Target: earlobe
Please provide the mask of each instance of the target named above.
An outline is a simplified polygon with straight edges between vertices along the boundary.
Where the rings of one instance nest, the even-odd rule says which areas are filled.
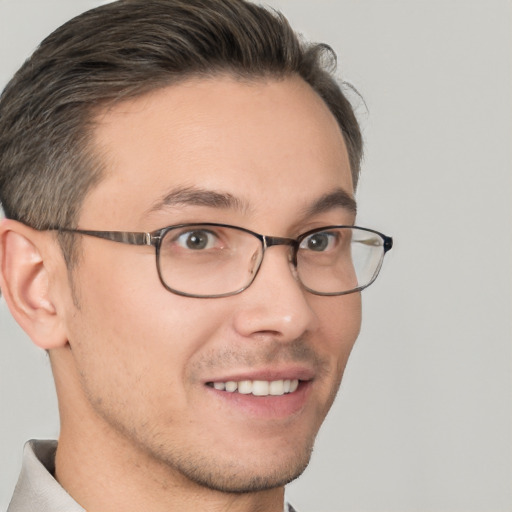
[[[42,234],[16,221],[6,219],[0,223],[0,287],[10,310],[15,319],[37,346],[46,349],[56,348],[65,344],[66,338],[61,319],[50,297],[48,269],[45,265],[41,235]]]

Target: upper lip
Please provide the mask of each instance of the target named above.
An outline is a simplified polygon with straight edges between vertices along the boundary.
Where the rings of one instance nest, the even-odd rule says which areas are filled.
[[[233,381],[238,382],[246,380],[276,381],[277,380],[290,380],[297,379],[303,381],[313,380],[315,373],[311,367],[294,365],[286,367],[244,370],[230,372],[219,376],[209,378],[205,380],[205,383],[212,382],[224,382]]]

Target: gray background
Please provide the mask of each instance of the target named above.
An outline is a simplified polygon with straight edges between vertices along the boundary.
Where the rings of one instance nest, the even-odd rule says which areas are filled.
[[[328,42],[338,52],[341,75],[358,87],[369,108],[358,105],[367,147],[358,199],[360,204],[359,223],[395,236],[396,244],[376,285],[364,292],[364,326],[350,362],[339,397],[319,437],[313,460],[305,474],[288,489],[290,497],[303,511],[328,512],[399,511],[488,512],[512,510],[511,210],[512,80],[512,2],[505,0],[359,0],[333,1],[276,0],[268,3],[282,8],[297,29],[313,40]],[[58,433],[56,403],[47,356],[35,348],[11,319],[4,302],[0,299],[0,511],[6,507],[20,467],[22,443],[29,438],[55,437]],[[71,16],[100,2],[89,0],[0,0],[0,86],[5,82],[44,35]]]

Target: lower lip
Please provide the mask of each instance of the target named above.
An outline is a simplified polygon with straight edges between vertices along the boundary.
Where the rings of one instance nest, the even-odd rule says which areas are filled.
[[[284,418],[297,414],[305,407],[311,388],[312,381],[301,381],[298,388],[295,392],[276,396],[255,396],[251,394],[243,394],[236,392],[229,392],[217,390],[207,385],[206,389],[218,399],[221,400],[231,408],[240,410],[244,414],[256,417],[277,419]]]

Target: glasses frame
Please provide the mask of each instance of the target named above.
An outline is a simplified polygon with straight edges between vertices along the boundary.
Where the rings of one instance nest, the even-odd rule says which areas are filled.
[[[352,225],[329,225],[309,230],[301,234],[296,238],[280,237],[263,235],[242,227],[219,223],[186,223],[169,226],[149,232],[102,231],[65,228],[51,228],[51,230],[67,233],[84,235],[130,245],[155,247],[155,251],[157,271],[161,284],[170,292],[181,296],[197,298],[218,298],[236,295],[247,289],[254,281],[261,267],[265,254],[266,249],[273,246],[284,245],[292,248],[290,261],[297,270],[297,253],[303,240],[314,233],[332,229],[344,228],[361,230],[378,235],[382,239],[383,254],[379,264],[370,282],[362,286],[343,292],[318,292],[305,286],[297,275],[297,280],[305,290],[315,295],[324,296],[338,296],[358,292],[370,286],[376,279],[380,271],[385,254],[393,247],[393,239],[376,230]],[[176,229],[185,228],[194,226],[219,227],[235,229],[249,234],[255,237],[260,241],[262,248],[261,258],[249,283],[236,291],[221,294],[205,295],[192,294],[174,289],[167,285],[162,276],[160,265],[160,251],[161,243],[167,232]]]

